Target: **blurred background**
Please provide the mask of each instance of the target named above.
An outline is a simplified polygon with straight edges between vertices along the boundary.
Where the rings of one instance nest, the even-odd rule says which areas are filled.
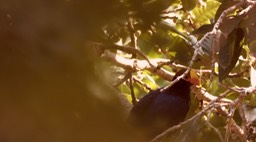
[[[126,114],[120,100],[114,91],[110,89],[106,83],[100,79],[101,75],[95,73],[94,67],[98,60],[96,54],[92,53],[90,48],[86,46],[86,40],[95,38],[100,28],[107,20],[111,19],[116,11],[111,11],[110,7],[115,7],[115,0],[106,1],[100,0],[33,0],[1,0],[0,3],[0,142],[7,142],[88,142],[92,141],[97,142],[141,141],[127,128],[125,120]]]
[[[238,3],[238,1],[212,0],[0,0],[0,142],[141,142],[146,141],[127,125],[127,114],[132,106],[130,93],[139,99],[151,90],[167,85],[171,79],[171,75],[180,68],[184,68],[188,66],[193,55],[194,48],[192,46],[200,38],[202,45],[202,53],[194,63],[193,68],[200,72],[201,86],[214,97],[224,93],[227,89],[218,84],[223,81],[231,88],[238,88],[255,86],[256,82],[255,77],[256,72],[255,47],[255,21],[256,4],[249,8],[249,3],[243,5],[222,19],[219,29],[221,33],[220,50],[214,62],[211,55],[213,35],[203,37],[212,30],[214,25],[224,11],[230,7]],[[225,133],[234,133],[228,130],[227,117],[213,108],[203,116],[196,119],[169,137],[166,141],[209,141],[213,142],[223,140],[222,137],[229,138]],[[134,69],[134,62],[127,66],[112,58],[121,57],[127,61],[141,61],[146,59],[127,50],[132,48],[142,52],[149,60],[160,59],[164,64],[158,68],[168,71],[170,76],[166,78],[149,69]],[[240,129],[235,134],[230,141],[239,141],[250,137],[243,133],[238,137],[239,132],[246,132],[246,127],[237,110],[240,106],[227,105],[223,107],[228,113],[231,108],[235,110],[232,117]],[[191,94],[191,108],[187,118],[194,117],[209,101],[200,102],[195,94]],[[255,106],[256,96],[254,91],[240,102]],[[232,100],[239,99],[239,92],[231,91],[226,98]],[[111,53],[108,61],[104,60],[101,55],[107,55],[105,51]],[[246,12],[241,13],[246,8],[250,9]],[[218,64],[214,69],[212,64]],[[219,74],[212,74],[213,70]]]

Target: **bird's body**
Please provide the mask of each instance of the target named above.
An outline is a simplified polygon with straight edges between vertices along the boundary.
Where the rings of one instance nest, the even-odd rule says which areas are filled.
[[[190,104],[190,90],[191,82],[181,79],[170,87],[165,89],[158,89],[149,93],[142,98],[131,110],[129,119],[133,126],[137,128],[138,130],[143,132],[147,137],[152,138],[159,134],[170,127],[174,125],[178,124],[184,120],[189,110]],[[178,76],[184,72],[184,71],[177,73],[174,79]]]

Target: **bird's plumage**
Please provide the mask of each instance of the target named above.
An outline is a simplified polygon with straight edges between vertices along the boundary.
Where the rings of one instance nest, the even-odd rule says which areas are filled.
[[[159,134],[170,127],[179,123],[184,120],[189,110],[190,104],[190,87],[192,84],[187,80],[181,79],[170,87],[163,90],[159,89],[152,91],[143,97],[132,109],[130,113],[129,119],[133,126],[137,128],[140,131],[144,133],[147,137],[152,138]],[[183,70],[175,74],[174,80],[185,71]]]

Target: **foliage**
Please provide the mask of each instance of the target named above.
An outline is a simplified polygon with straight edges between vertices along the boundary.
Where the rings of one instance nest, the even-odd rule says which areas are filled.
[[[165,134],[161,135],[154,140],[171,141],[227,141],[243,141],[250,140],[255,141],[255,94],[256,76],[255,63],[256,5],[254,0],[43,0],[0,0],[0,7],[0,79],[0,115],[0,137],[1,141],[61,141],[65,142],[76,141],[104,141],[108,142],[123,141],[143,141],[142,137],[132,134],[137,130],[130,130],[125,124],[125,116],[132,104],[142,97],[149,91],[169,84],[175,72],[181,68],[195,68],[200,77],[201,85],[193,88],[191,108],[186,120],[178,126],[169,129]],[[113,85],[120,92],[115,91],[109,83]]]
[[[242,112],[246,112],[248,105],[255,106],[255,76],[255,29],[256,19],[254,14],[256,7],[254,1],[239,1],[235,2],[230,0],[225,1],[209,0],[203,1],[189,0],[124,0],[119,3],[125,11],[123,16],[118,18],[112,23],[108,23],[103,26],[102,30],[104,34],[101,37],[103,43],[107,43],[113,46],[99,46],[106,51],[103,55],[104,59],[112,59],[113,66],[117,66],[116,70],[112,70],[118,80],[112,78],[113,84],[118,84],[117,86],[121,92],[127,95],[131,94],[132,97],[128,97],[131,102],[135,102],[134,98],[139,99],[147,92],[158,87],[166,86],[169,82],[174,72],[181,68],[195,68],[200,75],[201,83],[199,90],[206,90],[211,99],[201,98],[196,90],[192,96],[192,106],[188,118],[202,112],[202,115],[198,116],[194,122],[199,125],[191,124],[187,129],[196,128],[191,132],[183,133],[182,136],[199,141],[211,141],[209,137],[214,141],[240,141],[249,140],[253,134],[247,131],[251,125],[252,121],[245,118],[250,116],[244,116]],[[110,55],[117,57],[124,57],[122,61],[117,58],[113,59]],[[221,100],[217,104],[216,97]],[[208,110],[202,111],[202,109],[209,107]],[[195,133],[199,135],[192,135],[189,133]],[[114,52],[106,52],[114,49]],[[222,100],[227,100],[226,104]],[[178,142],[182,138],[177,138]],[[201,105],[198,99],[202,101]],[[211,104],[212,100],[215,105]],[[246,115],[254,115],[250,113]]]

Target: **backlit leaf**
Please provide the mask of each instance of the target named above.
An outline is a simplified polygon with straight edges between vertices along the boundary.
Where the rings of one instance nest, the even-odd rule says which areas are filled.
[[[206,3],[206,7],[196,7],[192,12],[194,15],[195,16],[194,21],[196,24],[200,24],[199,26],[207,24],[210,24],[210,19],[213,19],[217,10],[220,5],[221,4],[217,1],[213,0],[208,0]]]

